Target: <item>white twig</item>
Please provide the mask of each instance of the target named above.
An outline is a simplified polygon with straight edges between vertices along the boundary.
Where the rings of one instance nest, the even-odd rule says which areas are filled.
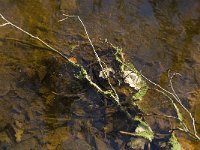
[[[165,89],[158,84],[157,84],[149,79],[140,72],[140,75],[146,80],[150,83],[152,84],[158,88],[157,90],[164,94],[164,95],[168,97],[173,104],[176,110],[177,114],[179,113],[178,107],[176,105],[172,99],[172,98],[176,101],[177,101],[180,106],[188,113],[192,122],[193,129],[194,135],[196,139],[200,140],[200,138],[197,134],[195,122],[195,120],[191,113],[182,103],[180,99],[176,93],[173,87],[172,81],[173,77],[173,76],[177,75],[181,75],[177,73],[173,74],[173,75],[170,79],[170,84],[173,92],[171,92]],[[128,68],[133,72],[135,72],[135,70],[127,64],[123,62],[120,60],[119,60],[122,64]],[[185,128],[185,132],[189,132],[188,128],[187,127],[183,122],[181,119],[181,118],[178,117],[180,121],[180,122],[184,127]],[[115,47],[111,44],[111,47],[112,45],[115,49]]]
[[[176,75],[180,75],[181,77],[181,74],[177,73],[173,73],[171,77],[170,76],[170,69],[168,72],[168,76],[170,79],[169,83],[170,81],[170,86],[173,92],[175,97],[176,97],[176,99],[180,104],[181,102],[181,101],[177,94],[176,93],[174,89],[172,81],[173,79]]]
[[[141,116],[157,116],[165,118],[169,118],[174,119],[179,121],[179,118],[174,116],[166,115],[162,114],[158,114],[152,113],[154,114],[145,114]]]
[[[175,99],[181,106],[189,115],[191,119],[193,128],[194,135],[200,140],[200,138],[197,134],[195,122],[195,120],[191,113],[182,103],[180,99],[176,93],[176,91],[174,89],[172,81],[173,79],[176,75],[181,75],[178,73],[173,73],[173,74],[170,78],[170,85],[173,92],[174,97]]]
[[[180,115],[181,114],[177,106],[171,97],[164,92],[158,89],[155,89],[156,91],[161,93],[169,99],[173,105],[175,109],[177,116],[178,117],[175,117],[180,123],[183,127],[186,132],[190,131],[189,130],[185,123],[183,121]]]
[[[192,122],[193,130],[194,134],[196,138],[196,139],[200,140],[200,138],[197,134],[195,122],[195,120],[191,113],[182,103],[180,99],[176,93],[173,87],[172,80],[173,76],[177,74],[175,74],[171,77],[170,82],[173,93],[165,89],[159,85],[155,83],[142,74],[141,75],[141,76],[152,84],[161,89],[165,95],[169,94],[168,97],[168,99],[170,94],[179,104],[189,115]],[[173,105],[175,106],[174,103]]]
[[[70,62],[70,60],[61,52],[57,50],[48,44],[44,41],[38,37],[33,35],[27,31],[26,31],[23,29],[14,24],[8,20],[1,14],[0,15],[0,16],[6,23],[3,24],[3,26],[10,25],[15,28],[21,31],[31,37],[39,41],[43,44],[49,48],[53,51],[57,53]]]
[[[73,15],[69,15],[63,14],[65,17],[66,15],[66,17],[58,21],[59,22],[61,22],[69,18],[78,18],[78,19],[83,27],[88,40],[89,40],[90,46],[91,44],[94,53],[99,65],[100,65],[102,71],[107,80],[110,87],[114,93],[115,97],[115,99],[119,105],[119,97],[115,89],[111,83],[108,75],[106,74],[108,73],[105,73],[103,65],[101,60],[97,53],[97,52],[93,44],[91,39],[90,38],[86,27],[82,20],[79,16]]]
[[[64,21],[70,17],[66,17],[66,18],[61,19],[57,22],[60,22]]]
[[[7,25],[11,23],[4,23],[0,25],[0,27],[6,26]]]

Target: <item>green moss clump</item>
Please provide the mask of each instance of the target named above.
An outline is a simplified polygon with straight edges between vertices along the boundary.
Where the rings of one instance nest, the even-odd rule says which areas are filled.
[[[135,133],[135,134],[133,135],[142,137],[150,141],[151,142],[153,140],[154,136],[154,134],[150,126],[140,118],[139,117],[135,117],[135,120],[138,121],[139,121],[138,127],[136,128]]]
[[[169,143],[171,146],[171,150],[181,150],[181,146],[176,137],[174,133],[172,133],[170,139],[169,138]]]
[[[144,86],[146,87],[141,88],[138,92],[133,95],[132,98],[134,100],[141,100],[146,94],[148,90],[148,86]]]

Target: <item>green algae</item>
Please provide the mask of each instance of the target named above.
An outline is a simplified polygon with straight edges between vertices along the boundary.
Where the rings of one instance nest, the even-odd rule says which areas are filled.
[[[150,142],[152,141],[154,137],[154,133],[149,125],[144,121],[140,118],[139,117],[135,117],[135,121],[139,121],[139,123],[136,129],[135,130],[134,136],[135,134],[135,136],[139,136],[144,138],[150,141]]]
[[[172,133],[170,138],[169,143],[171,146],[171,150],[181,150],[181,146],[176,137],[174,133]]]
[[[120,69],[121,73],[124,78],[124,81],[129,84],[129,86],[133,87],[138,91],[132,97],[133,100],[142,100],[142,99],[146,94],[148,90],[148,86],[145,81],[142,77],[139,71],[135,68],[133,64],[129,63],[126,62],[124,57],[123,50],[122,48],[119,48],[110,43],[109,44],[116,50],[115,57],[117,61],[118,61],[120,65]]]

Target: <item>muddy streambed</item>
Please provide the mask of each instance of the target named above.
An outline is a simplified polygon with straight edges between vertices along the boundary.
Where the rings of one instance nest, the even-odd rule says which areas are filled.
[[[0,13],[17,25],[29,32],[39,37],[68,56],[74,62],[79,61],[87,67],[90,74],[95,76],[94,64],[95,58],[82,26],[76,19],[68,19],[63,22],[57,22],[63,18],[62,14],[80,15],[95,46],[103,57],[109,56],[110,47],[101,43],[105,39],[124,50],[126,59],[151,80],[170,90],[168,72],[177,72],[182,75],[174,79],[174,87],[183,103],[192,113],[196,120],[197,132],[200,133],[200,43],[200,2],[196,0],[173,0],[169,1],[147,0],[63,0],[54,1],[42,0],[26,1],[16,0],[0,0]],[[165,149],[169,148],[166,140],[169,130],[174,127],[174,122],[169,119],[165,119],[154,116],[145,116],[145,118],[157,135],[151,144],[140,138],[121,134],[119,131],[134,131],[135,127],[117,107],[90,87],[87,82],[77,80],[73,75],[78,72],[59,56],[37,41],[10,26],[0,27],[0,149],[54,149],[79,150],[96,149],[100,150],[115,149],[146,149]],[[150,90],[140,104],[146,114],[156,113],[161,114],[174,114],[168,101],[153,90]],[[200,143],[184,134],[178,133],[178,139],[184,150],[198,150]],[[127,96],[127,88],[118,89],[122,96]],[[134,115],[138,110],[129,109]],[[103,81],[96,81],[104,87]]]

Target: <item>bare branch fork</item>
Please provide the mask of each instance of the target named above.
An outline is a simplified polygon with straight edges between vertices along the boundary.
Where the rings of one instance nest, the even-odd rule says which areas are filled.
[[[181,131],[187,133],[191,136],[198,140],[200,140],[200,138],[197,134],[195,122],[195,118],[193,117],[191,113],[183,104],[178,95],[177,95],[175,90],[173,86],[173,81],[172,83],[173,78],[177,75],[182,76],[178,73],[173,73],[171,77],[169,76],[169,72],[168,71],[168,76],[170,77],[170,85],[172,92],[169,91],[165,89],[159,85],[155,83],[142,74],[140,75],[149,82],[157,87],[159,89],[154,89],[157,91],[161,93],[169,99],[173,105],[176,111],[177,115],[177,120],[179,121],[183,128],[177,128]],[[193,132],[193,133],[189,130],[185,123],[183,122],[181,114],[178,108],[178,107],[174,101],[176,101],[188,114],[192,122]],[[171,97],[172,95],[172,99]]]
[[[6,26],[7,25],[11,23],[4,23],[0,25],[0,27]]]
[[[177,73],[173,73],[171,77],[170,78],[170,85],[172,92],[169,91],[165,89],[158,84],[157,84],[149,79],[145,76],[143,75],[141,71],[139,72],[141,76],[142,77],[157,88],[155,88],[156,91],[161,93],[168,98],[173,105],[177,114],[177,117],[168,116],[167,118],[175,118],[179,121],[183,128],[179,128],[180,130],[181,131],[187,133],[192,137],[200,141],[200,137],[197,134],[195,122],[195,120],[191,113],[182,103],[182,102],[179,97],[176,93],[174,89],[172,81],[175,76],[177,75],[181,76],[181,74]],[[193,131],[190,131],[187,126],[184,122],[181,114],[176,103],[174,102],[176,102],[186,111],[189,116],[192,122]],[[133,72],[135,72],[135,70],[127,64],[121,60],[117,60]],[[116,48],[118,47],[113,46],[113,44],[108,42],[106,42],[112,46],[112,47]],[[168,77],[169,75],[170,71],[169,73],[168,71]]]
[[[182,103],[180,99],[176,93],[174,89],[172,81],[175,76],[177,75],[181,76],[180,75],[179,73],[173,73],[171,77],[170,78],[170,85],[173,92],[174,97],[175,99],[179,104],[189,115],[192,122],[193,129],[195,137],[199,140],[200,140],[200,138],[197,134],[195,122],[195,120],[191,113]]]

